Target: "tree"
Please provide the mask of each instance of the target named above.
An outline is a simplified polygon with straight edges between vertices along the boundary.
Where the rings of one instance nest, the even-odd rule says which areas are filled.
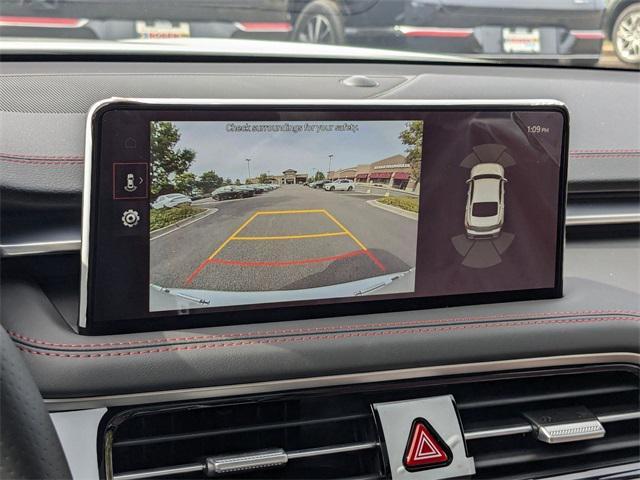
[[[411,168],[411,176],[416,183],[420,182],[420,178],[422,155],[423,127],[423,121],[412,121],[407,123],[405,129],[400,133],[399,138],[406,147],[406,158]]]
[[[232,183],[232,182],[231,178],[226,178],[224,181],[224,185],[231,185]]]
[[[261,173],[258,178],[258,183],[260,184],[264,184],[268,182],[269,176],[265,173]]]
[[[208,194],[212,192],[216,189],[222,186],[223,182],[222,177],[218,176],[215,171],[206,171],[201,174],[198,180],[198,185],[200,189],[202,189],[203,193]]]
[[[323,172],[319,171],[315,172],[314,181],[318,181],[326,179],[325,178],[325,176]]]
[[[240,179],[236,178],[235,183],[235,185],[241,185],[241,183]]]
[[[188,171],[195,159],[196,153],[190,149],[177,149],[176,145],[179,141],[181,136],[180,132],[176,126],[170,122],[151,122],[151,143],[150,147],[151,153],[151,192],[154,197],[162,194],[174,192],[176,190],[174,182],[174,178]]]
[[[184,172],[176,175],[173,182],[174,183],[175,191],[189,196],[193,195],[194,191],[198,185],[196,175],[190,172]]]

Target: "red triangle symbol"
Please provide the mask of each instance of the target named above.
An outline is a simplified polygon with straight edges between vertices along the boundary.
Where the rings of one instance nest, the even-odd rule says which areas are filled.
[[[443,466],[450,463],[452,457],[448,447],[430,428],[426,421],[417,418],[413,423],[409,438],[405,452],[404,465],[408,470],[412,471],[439,466]]]

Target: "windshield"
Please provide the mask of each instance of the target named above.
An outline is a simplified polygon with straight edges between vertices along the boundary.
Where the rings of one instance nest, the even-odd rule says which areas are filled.
[[[40,51],[50,53],[70,52],[135,53],[199,53],[323,58],[342,57],[389,58],[444,62],[518,63],[608,68],[640,68],[640,3],[634,0],[400,0],[187,0],[180,1],[146,0],[44,0],[29,2],[0,0],[2,7],[0,19],[0,36],[3,50]]]

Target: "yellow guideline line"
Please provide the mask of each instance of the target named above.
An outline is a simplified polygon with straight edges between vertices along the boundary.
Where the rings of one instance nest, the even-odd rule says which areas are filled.
[[[345,227],[333,216],[327,211],[323,209],[322,212],[327,216],[335,223],[354,241],[362,250],[366,251],[368,250],[366,246],[360,241]]]
[[[325,211],[321,209],[314,209],[310,210],[292,210],[270,211],[260,211],[255,214],[257,215],[268,215],[289,214],[312,213],[324,213]]]
[[[238,234],[252,221],[258,216],[260,212],[256,212],[247,220],[230,236],[207,258],[211,259],[214,257]]]
[[[299,239],[313,238],[330,237],[349,235],[347,234],[349,233],[342,231],[338,232],[325,233],[309,234],[295,235],[277,236],[236,236],[231,239],[235,241],[244,240],[252,241],[265,240],[276,240]]]

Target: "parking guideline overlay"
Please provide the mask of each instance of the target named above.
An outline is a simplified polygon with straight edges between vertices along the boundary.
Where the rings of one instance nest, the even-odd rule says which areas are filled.
[[[251,266],[256,267],[265,266],[278,267],[300,265],[333,261],[362,254],[366,255],[383,273],[387,271],[382,263],[359,239],[331,214],[326,209],[311,209],[304,210],[257,211],[253,214],[216,248],[210,256],[206,259],[190,274],[185,283],[190,284],[201,271],[210,263],[217,263],[229,265]],[[276,262],[219,260],[215,257],[232,241],[259,241],[305,239],[314,238],[348,236],[360,249],[335,256]],[[339,227],[340,232],[334,232],[307,234],[271,236],[238,236],[257,216],[273,215],[310,214],[309,213],[323,214]]]

